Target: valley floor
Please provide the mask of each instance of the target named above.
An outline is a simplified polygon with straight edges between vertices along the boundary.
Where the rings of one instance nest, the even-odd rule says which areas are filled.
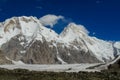
[[[74,72],[85,71],[90,72],[101,71],[98,69],[86,69],[93,66],[99,65],[99,63],[94,63],[96,64],[63,64],[57,65],[59,64],[53,65],[32,65],[24,64],[10,65],[0,65],[0,68],[5,68],[10,70],[17,69],[27,69],[31,71],[45,71],[60,72]]]

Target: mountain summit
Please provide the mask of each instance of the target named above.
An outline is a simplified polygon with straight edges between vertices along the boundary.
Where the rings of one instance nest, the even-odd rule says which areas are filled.
[[[37,17],[29,17],[23,16],[21,17],[15,17],[8,19],[4,22],[0,23],[0,48],[2,53],[3,51],[5,60],[8,60],[14,62],[22,62],[28,64],[61,64],[80,63],[91,63],[104,62],[108,62],[114,59],[115,59],[116,56],[120,54],[120,42],[110,42],[99,39],[98,38],[89,36],[89,33],[85,27],[81,25],[78,25],[74,23],[69,23],[67,27],[60,33],[62,34],[58,34],[54,31],[44,26],[46,24],[41,23],[40,19],[35,18]]]

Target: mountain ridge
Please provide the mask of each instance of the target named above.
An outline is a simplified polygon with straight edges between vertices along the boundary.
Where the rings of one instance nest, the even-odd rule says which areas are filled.
[[[60,33],[62,34],[57,34],[54,30],[47,28],[40,23],[40,20],[35,17],[29,17],[24,16],[20,17],[14,17],[10,19],[8,19],[4,22],[1,23],[0,28],[0,42],[1,49],[5,54],[7,57],[15,61],[23,61],[24,63],[31,64],[58,64],[58,63],[62,64],[71,63],[84,63],[103,62],[108,62],[114,59],[116,57],[115,56],[119,55],[120,51],[119,42],[116,42],[113,44],[109,42],[89,36],[89,33],[85,27],[81,25],[78,25],[74,23],[69,23],[67,27]],[[114,47],[117,51],[115,53],[114,49]]]

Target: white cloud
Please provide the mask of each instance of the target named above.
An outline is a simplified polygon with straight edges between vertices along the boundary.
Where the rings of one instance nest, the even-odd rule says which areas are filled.
[[[83,25],[77,24],[73,22],[68,24],[69,27],[73,27],[77,30],[79,30],[87,34],[89,34],[89,32]]]
[[[81,30],[83,32],[87,34],[89,34],[89,32],[84,26],[79,24],[75,24],[74,22],[70,22],[73,20],[69,18],[70,19],[66,19],[62,16],[58,16],[49,14],[47,15],[46,15],[42,17],[39,19],[43,26],[50,26],[52,29],[57,22],[58,24],[58,20],[62,20],[63,22],[68,24],[68,26],[72,26],[76,28],[77,30]],[[95,34],[95,33],[94,32],[94,34]]]
[[[39,19],[42,24],[42,25],[46,26],[50,26],[52,29],[53,27],[58,21],[58,20],[63,19],[65,18],[62,16],[58,16],[49,14],[47,15],[46,15],[42,17]]]

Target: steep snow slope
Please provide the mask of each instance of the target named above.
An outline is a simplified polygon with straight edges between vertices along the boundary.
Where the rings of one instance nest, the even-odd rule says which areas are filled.
[[[111,60],[109,59],[114,59],[114,55],[113,54],[114,52],[112,44],[109,42],[98,39],[94,37],[90,37],[88,34],[88,31],[81,25],[77,25],[74,23],[70,23],[64,30],[60,35],[63,39],[63,41],[65,41],[67,43],[71,43],[76,40],[77,40],[78,43],[85,43],[82,45],[86,45],[83,47],[87,48],[87,51],[89,51],[89,50],[93,52],[93,56],[94,54],[99,60],[104,62],[104,59]]]

